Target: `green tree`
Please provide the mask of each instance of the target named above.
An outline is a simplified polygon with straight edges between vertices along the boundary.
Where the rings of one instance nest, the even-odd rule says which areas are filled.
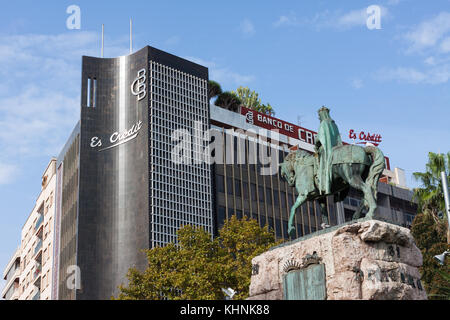
[[[225,109],[236,112],[239,111],[239,106],[241,105],[241,101],[239,97],[234,93],[227,91],[218,95],[214,105],[216,105]]]
[[[231,287],[237,292],[233,299],[245,299],[248,295],[251,273],[251,259],[278,243],[274,239],[274,234],[266,227],[260,228],[256,220],[245,218],[239,220],[233,215],[219,231],[219,236],[213,239],[211,235],[200,227],[185,226],[178,230],[178,245],[171,243],[164,247],[157,247],[146,251],[148,263],[147,269],[142,272],[134,268],[130,269],[127,275],[129,282],[128,286],[120,286],[118,299],[126,300],[191,299],[224,299],[224,295],[221,289]]]
[[[261,105],[261,99],[257,96],[260,96],[255,91],[251,91],[248,87],[244,87],[240,86],[240,87],[235,90],[237,91],[231,91],[234,93],[241,99],[243,105],[248,108],[255,110]]]
[[[411,229],[411,233],[415,240],[416,244],[421,251],[423,258],[423,264],[420,269],[421,277],[425,289],[430,299],[441,299],[447,297],[448,299],[448,292],[449,282],[442,273],[450,273],[449,259],[447,258],[446,262],[442,267],[434,258],[435,255],[442,254],[445,250],[449,250],[449,247],[446,242],[446,223],[442,220],[435,221],[432,214],[428,212],[423,213],[418,213],[415,217]]]
[[[249,89],[248,87],[243,87],[241,86],[232,92],[237,95],[241,99],[242,105],[250,109],[269,115],[274,115],[275,113],[274,109],[269,103],[265,104],[262,104],[261,100],[258,93]]]
[[[415,179],[421,183],[421,187],[414,189],[414,197],[418,202],[419,210],[426,214],[430,214],[436,223],[439,221],[439,211],[444,213],[444,218],[446,218],[445,211],[445,205],[441,177],[441,172],[445,171],[449,179],[450,152],[446,155],[429,152],[428,157],[428,161],[425,172],[414,172],[413,175]]]
[[[209,80],[208,85],[208,100],[209,102],[212,98],[217,96],[221,94],[222,92],[222,90],[220,84],[215,81],[211,80]]]

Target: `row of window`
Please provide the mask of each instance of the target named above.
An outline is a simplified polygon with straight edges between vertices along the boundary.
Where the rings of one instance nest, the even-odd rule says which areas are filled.
[[[150,68],[152,77],[156,77],[162,79],[167,83],[173,83],[178,80],[183,83],[196,86],[205,87],[207,86],[206,80],[196,77],[192,75],[175,69],[150,60]]]
[[[156,80],[152,80],[151,83],[152,92],[152,97],[160,96],[161,98],[165,98],[176,101],[180,102],[191,101],[206,102],[207,97],[206,94],[206,90],[203,90],[199,93],[192,91],[183,89],[179,87],[167,85],[163,85],[163,82]],[[153,100],[158,100],[157,98]]]
[[[288,221],[283,219],[282,221],[278,218],[268,217],[267,220],[265,215],[259,215],[255,213],[246,212],[244,213],[240,210],[234,210],[228,207],[228,219],[235,214],[238,219],[242,219],[243,215],[258,221],[260,226],[264,228],[267,224],[270,230],[274,231],[277,238],[282,238],[289,239],[287,231],[288,227]],[[298,223],[295,226],[297,230],[299,236],[303,236],[311,232],[316,232],[316,227],[311,225]],[[219,206],[217,214],[217,222],[219,231],[224,224],[227,218],[226,213],[226,208],[222,206]]]
[[[151,129],[150,136],[152,148],[151,159],[151,174],[152,198],[151,217],[154,222],[151,236],[153,245],[176,241],[176,231],[181,225],[190,224],[207,226],[208,231],[212,232],[211,213],[211,187],[210,172],[205,164],[177,164],[172,161],[171,154],[173,146],[172,137],[173,130],[184,127],[192,129],[194,121],[200,121],[205,129],[208,121],[208,108],[206,96],[206,81],[183,73],[158,63],[150,62],[151,77],[150,81],[152,85],[150,116]]]
[[[231,177],[227,177],[226,193],[230,195],[234,195],[237,197],[242,197],[247,200],[256,201],[263,202],[272,205],[272,196],[273,198],[273,203],[275,206],[279,206],[281,202],[281,207],[286,207],[286,196],[290,208],[294,202],[294,198],[292,194],[286,194],[286,192],[270,188],[265,188],[259,184],[258,188],[255,183],[249,183],[245,181],[242,181],[243,188],[241,188],[241,180],[234,179],[234,187],[233,184],[233,180]],[[225,193],[224,175],[216,175],[216,184],[217,192]],[[279,192],[281,195],[281,201],[279,201]]]

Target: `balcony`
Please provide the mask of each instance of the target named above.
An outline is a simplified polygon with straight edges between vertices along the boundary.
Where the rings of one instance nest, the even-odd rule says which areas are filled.
[[[34,252],[34,256],[37,256],[37,254],[42,248],[42,242],[44,241],[40,240],[39,240],[36,245]]]
[[[44,217],[41,213],[35,224],[35,231],[38,231],[39,229],[42,225],[44,220]]]
[[[40,263],[36,263],[34,274],[34,280],[35,280],[41,275],[42,269],[42,265]]]

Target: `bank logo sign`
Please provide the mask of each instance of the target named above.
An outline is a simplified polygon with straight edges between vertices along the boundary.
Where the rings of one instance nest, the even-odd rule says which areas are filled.
[[[142,127],[142,121],[139,121],[132,126],[132,127],[127,130],[121,131],[122,132],[117,131],[111,134],[109,138],[109,145],[105,147],[100,137],[96,136],[92,137],[91,140],[90,147],[97,149],[98,152],[102,151],[116,147],[127,142],[136,138],[139,132]]]
[[[133,95],[137,96],[137,101],[139,101],[145,98],[147,92],[146,83],[146,69],[144,68],[137,72],[137,76],[131,85],[131,91]]]

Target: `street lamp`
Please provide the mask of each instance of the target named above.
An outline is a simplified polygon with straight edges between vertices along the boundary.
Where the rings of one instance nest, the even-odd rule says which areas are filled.
[[[445,170],[441,172],[442,185],[443,189],[445,203],[445,207],[447,219],[448,228],[447,233],[447,243],[450,244],[450,206],[449,193],[448,189],[447,178]]]
[[[450,206],[449,193],[448,189],[446,172],[442,170],[441,175],[441,177],[444,196],[445,203],[445,207],[447,219],[448,228],[447,231],[447,243],[450,244]],[[439,255],[434,256],[435,259],[442,265],[444,265],[446,255],[450,254],[449,250]]]
[[[225,298],[227,300],[232,300],[234,295],[235,295],[236,291],[231,288],[226,288],[228,289],[222,288],[223,293],[226,295]]]
[[[450,251],[445,251],[445,252],[439,255],[434,256],[434,258],[438,261],[440,265],[444,265],[445,257],[446,255],[450,254]]]

